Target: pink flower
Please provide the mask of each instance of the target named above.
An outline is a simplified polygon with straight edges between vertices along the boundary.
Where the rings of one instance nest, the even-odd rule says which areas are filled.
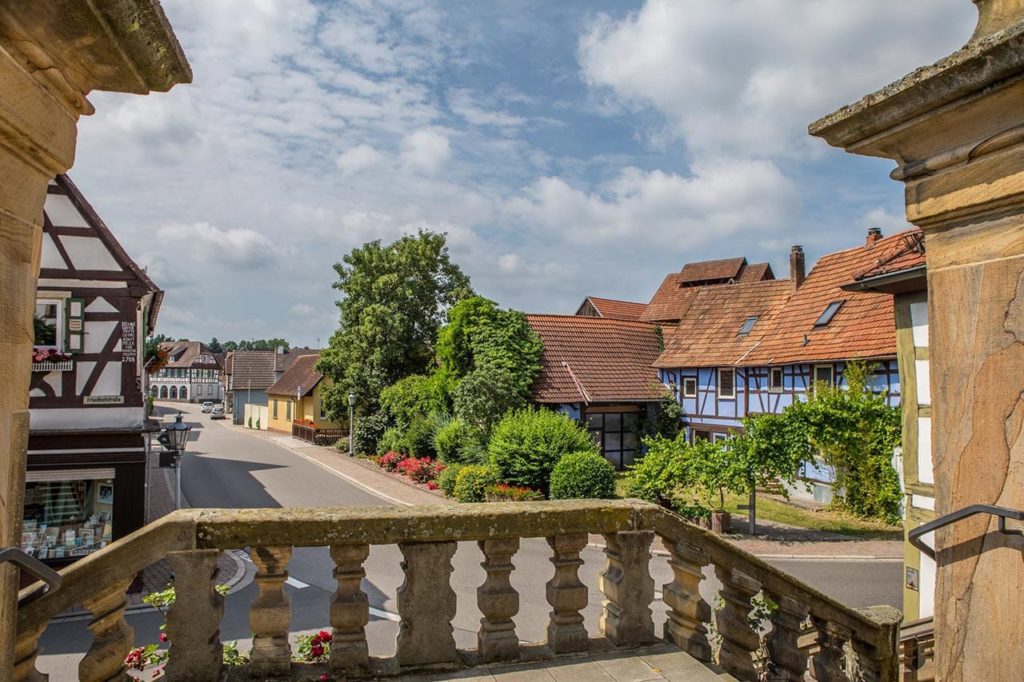
[[[311,647],[311,655],[318,658],[324,655],[324,649],[321,644],[316,644]]]
[[[329,631],[321,630],[317,635],[322,642],[330,643],[332,640],[332,635]]]
[[[163,642],[167,642],[168,640],[168,636],[165,632],[161,632],[159,636],[160,641]]]
[[[325,673],[321,673],[320,678],[321,682],[326,682],[329,680],[329,676]]]
[[[437,490],[439,486],[438,485],[436,481],[428,481],[426,485],[427,485],[428,490]]]

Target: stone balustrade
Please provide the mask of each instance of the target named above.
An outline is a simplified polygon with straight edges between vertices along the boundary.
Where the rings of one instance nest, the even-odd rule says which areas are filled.
[[[62,587],[19,609],[15,680],[42,679],[35,666],[39,639],[51,618],[79,603],[92,613],[93,645],[80,666],[80,678],[88,681],[124,677],[122,661],[132,645],[133,632],[124,619],[124,592],[135,573],[158,559],[169,558],[180,595],[167,619],[172,644],[166,674],[171,680],[217,680],[221,677],[219,628],[224,602],[214,589],[212,574],[220,551],[248,547],[256,570],[258,594],[249,608],[254,645],[247,675],[254,678],[307,678],[322,668],[352,678],[396,675],[415,670],[444,670],[491,662],[543,658],[601,647],[629,648],[648,644],[660,636],[701,661],[712,662],[714,650],[708,634],[718,632],[718,664],[736,679],[798,680],[809,673],[817,680],[896,680],[899,613],[890,608],[851,610],[710,533],[654,505],[626,500],[461,505],[456,507],[187,510],[176,512],[63,570]],[[288,638],[292,607],[283,588],[292,547],[329,547],[338,586],[329,603],[333,641],[329,663],[317,667],[292,661]],[[405,580],[398,591],[399,630],[395,657],[372,657],[365,636],[370,606],[360,584],[371,545],[398,545]],[[510,580],[522,538],[545,538],[551,549],[552,576],[544,588],[551,609],[546,643],[521,644],[515,630],[521,601]],[[476,542],[486,577],[476,592],[480,616],[476,651],[459,651],[452,634],[457,598],[451,585],[452,559],[459,541]],[[583,624],[589,589],[580,579],[581,553],[591,536],[604,537],[605,566],[598,585],[602,594],[599,641],[590,639]],[[653,549],[666,549],[673,578],[662,587],[662,607],[658,607],[649,566]],[[715,614],[698,590],[708,570],[721,581],[723,606]],[[766,628],[753,627],[748,617],[760,593],[777,605]],[[817,645],[810,657],[797,646],[798,635],[811,623],[817,632]],[[656,632],[651,608],[666,608],[665,626]]]

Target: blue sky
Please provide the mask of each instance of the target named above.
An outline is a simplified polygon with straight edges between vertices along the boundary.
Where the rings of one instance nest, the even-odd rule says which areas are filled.
[[[74,179],[131,253],[168,293],[157,331],[200,339],[282,336],[299,345],[324,344],[336,325],[332,264],[353,247],[370,239],[391,240],[422,227],[448,232],[452,252],[480,293],[522,311],[571,313],[586,294],[647,301],[665,274],[689,261],[738,255],[771,262],[782,277],[790,245],[803,244],[812,262],[824,252],[859,244],[872,224],[890,232],[903,227],[902,187],[887,178],[892,163],[850,156],[806,135],[808,122],[958,48],[974,28],[974,8],[965,0],[700,0],[446,2],[426,0],[165,0],[163,4],[193,67],[195,83],[146,98],[94,93],[98,114],[82,121]]]

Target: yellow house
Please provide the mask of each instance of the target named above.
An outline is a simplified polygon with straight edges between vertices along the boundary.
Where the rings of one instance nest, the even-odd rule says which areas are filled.
[[[323,388],[331,382],[316,370],[316,364],[319,359],[319,354],[298,356],[283,374],[266,392],[268,400],[268,424],[270,430],[291,434],[304,440],[321,444],[336,440],[345,434],[346,424],[329,418],[324,411],[322,399]]]

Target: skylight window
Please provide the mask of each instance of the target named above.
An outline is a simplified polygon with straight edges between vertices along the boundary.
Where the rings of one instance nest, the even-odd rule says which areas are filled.
[[[740,336],[749,334],[752,329],[759,318],[756,316],[752,316],[747,318],[743,323],[738,333]]]
[[[829,304],[814,324],[815,327],[820,327],[827,326],[832,320],[845,302],[845,300],[839,300],[829,303]]]

